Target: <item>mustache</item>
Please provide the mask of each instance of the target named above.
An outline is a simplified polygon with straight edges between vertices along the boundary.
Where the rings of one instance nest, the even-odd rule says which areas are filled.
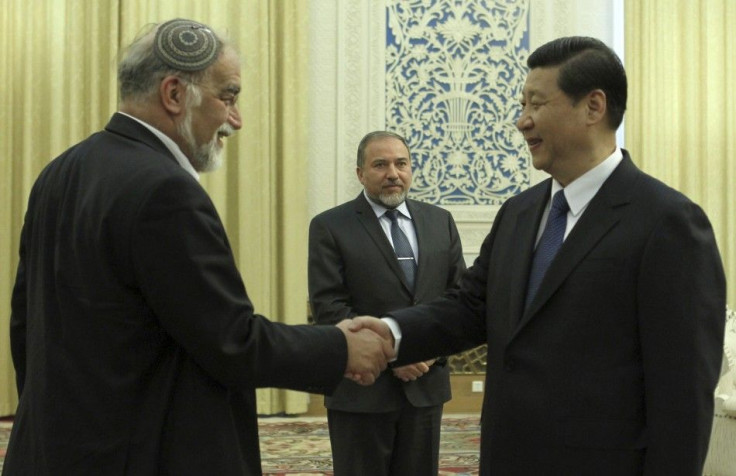
[[[230,125],[226,123],[225,123],[217,129],[216,134],[220,137],[228,137],[234,134],[235,133],[235,129]]]

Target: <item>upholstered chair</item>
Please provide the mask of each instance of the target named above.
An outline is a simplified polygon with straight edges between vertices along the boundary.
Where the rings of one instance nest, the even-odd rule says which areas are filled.
[[[724,353],[721,376],[715,392],[715,406],[713,426],[709,450],[704,469],[704,476],[731,476],[736,475],[736,311],[726,308],[726,324],[724,344]]]

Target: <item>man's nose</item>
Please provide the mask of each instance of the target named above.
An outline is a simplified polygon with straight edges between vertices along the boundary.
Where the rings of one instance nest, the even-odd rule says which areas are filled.
[[[522,131],[531,127],[532,123],[530,116],[522,110],[522,111],[519,117],[516,122],[516,126],[518,130]]]
[[[237,105],[231,107],[228,117],[228,123],[236,130],[242,129],[242,121]]]

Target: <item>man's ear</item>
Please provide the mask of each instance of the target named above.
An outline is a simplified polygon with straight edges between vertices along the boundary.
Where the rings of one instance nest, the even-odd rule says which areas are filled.
[[[356,173],[359,180],[362,184],[364,183],[363,180],[363,171],[361,167],[356,167]]]
[[[159,88],[159,95],[163,106],[170,114],[179,114],[184,111],[185,93],[186,85],[177,76],[166,76],[161,82]]]
[[[595,89],[588,94],[586,99],[587,119],[589,124],[593,124],[606,119],[607,107],[607,100],[605,92],[600,89]]]

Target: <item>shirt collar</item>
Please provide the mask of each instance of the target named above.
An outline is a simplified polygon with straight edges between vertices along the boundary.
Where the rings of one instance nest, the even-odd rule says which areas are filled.
[[[572,215],[577,216],[584,210],[603,184],[612,173],[622,160],[623,156],[620,148],[617,146],[613,153],[601,163],[578,178],[565,187],[565,197],[567,201]],[[551,197],[559,190],[563,188],[556,179],[552,180]]]
[[[119,113],[136,121],[152,132],[167,148],[172,154],[181,167],[197,180],[199,180],[199,174],[193,167],[187,158],[176,143],[172,139],[162,132],[154,127],[138,118],[123,112],[119,112]]]
[[[365,190],[363,192],[364,196],[373,210],[377,217],[380,218],[384,215],[388,208],[375,202],[369,198]],[[395,209],[401,213],[405,217],[411,220],[411,216],[410,214],[405,200],[398,206]]]

